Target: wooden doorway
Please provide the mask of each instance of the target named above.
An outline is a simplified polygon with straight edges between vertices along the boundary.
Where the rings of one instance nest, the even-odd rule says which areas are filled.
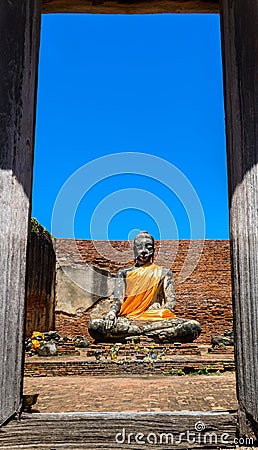
[[[0,383],[2,391],[0,406],[1,422],[5,423],[20,411],[23,361],[22,356],[23,343],[26,259],[28,227],[31,204],[31,186],[33,159],[38,54],[41,6],[37,0],[17,0],[0,4],[0,39],[2,50],[2,60],[0,78],[2,88],[0,133],[1,145],[1,207],[0,211],[1,231],[0,249],[2,270],[0,276],[1,289],[0,344]],[[257,248],[258,240],[256,207],[258,178],[257,169],[257,86],[255,82],[257,71],[258,35],[258,10],[256,0],[222,0],[220,7],[222,41],[228,165],[232,267],[235,346],[240,431],[241,435],[257,437],[258,421],[258,314],[257,290],[258,282]],[[44,419],[55,431],[52,436],[60,439],[69,422],[74,433],[70,433],[71,446],[79,442],[82,449],[94,426],[103,428],[103,420],[106,425],[105,432],[109,443],[106,448],[110,448],[112,434],[117,423],[125,423],[133,428],[136,420],[144,426],[144,430],[155,426],[177,426],[177,421],[173,414],[137,415],[94,415],[92,422],[86,412],[83,418],[76,415],[45,418],[41,415],[33,419],[42,438],[45,434]],[[218,12],[218,1],[173,1],[85,1],[51,0],[43,3],[42,12],[140,13],[169,12]],[[235,427],[235,416],[224,413],[220,418],[211,416],[212,423],[219,424],[221,431],[226,427]],[[3,427],[6,438],[4,448],[8,448],[8,439],[15,439],[13,421]],[[30,427],[25,416],[19,425],[22,434]],[[105,437],[93,433],[92,442],[99,446]],[[192,415],[189,411],[184,427],[191,427]],[[79,433],[82,425],[84,432]]]

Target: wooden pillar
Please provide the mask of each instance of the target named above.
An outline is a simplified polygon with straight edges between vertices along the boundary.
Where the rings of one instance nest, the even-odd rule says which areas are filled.
[[[226,121],[230,222],[231,256],[232,266],[233,300],[235,338],[235,350],[237,377],[237,391],[239,403],[240,431],[241,435],[251,435],[253,431],[257,436],[258,424],[258,234],[257,230],[258,182],[257,148],[258,138],[257,104],[258,44],[258,5],[257,0],[221,0],[221,20],[223,63],[224,69],[224,86]]]
[[[1,0],[0,7],[0,148],[0,296],[0,424],[4,422],[18,410],[20,405],[22,381],[25,289],[26,253],[27,249],[28,221],[30,213],[34,136],[35,111],[40,21],[40,5],[38,0]]]

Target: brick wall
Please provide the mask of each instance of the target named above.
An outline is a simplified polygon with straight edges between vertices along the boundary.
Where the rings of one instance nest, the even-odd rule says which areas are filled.
[[[199,261],[194,270],[184,281],[180,283],[180,273],[189,251],[189,244],[192,248],[192,255],[189,262],[194,262],[200,245],[200,241],[193,241],[184,240],[180,241],[168,241],[156,242],[156,252],[159,264],[172,269],[175,279],[175,287],[177,303],[175,312],[178,317],[198,319],[202,326],[202,334],[195,343],[209,343],[212,336],[220,334],[232,326],[231,282],[230,267],[230,256],[229,241],[223,240],[206,240]],[[76,250],[72,239],[56,239],[56,253],[58,264],[75,267],[79,267],[85,262],[114,273],[120,268],[132,266],[133,260],[128,260],[128,255],[133,255],[131,243],[124,241],[113,241],[109,242],[101,241],[94,242],[85,240],[76,240]],[[63,335],[87,334],[87,323],[89,316],[89,311],[76,315],[64,314],[60,312],[56,314],[56,329]]]
[[[90,341],[94,341],[88,332],[88,324],[90,316],[90,310],[83,313],[80,313],[75,315],[71,315],[56,311],[55,316],[55,329],[63,336],[69,336],[73,337],[78,336],[86,336]]]
[[[33,331],[49,331],[55,329],[54,318],[55,290],[54,292],[55,282],[56,260],[52,241],[49,234],[37,223],[37,232],[31,231],[28,249],[27,276],[26,313],[26,336],[30,337]]]

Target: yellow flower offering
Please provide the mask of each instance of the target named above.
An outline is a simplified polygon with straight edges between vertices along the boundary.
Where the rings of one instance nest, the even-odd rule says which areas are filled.
[[[40,343],[37,339],[32,339],[32,343],[31,350],[33,351],[37,351],[38,347],[39,349]]]
[[[32,340],[36,338],[37,340],[37,337],[41,337],[43,341],[44,337],[44,334],[40,332],[36,331],[35,330],[32,334],[31,338]]]

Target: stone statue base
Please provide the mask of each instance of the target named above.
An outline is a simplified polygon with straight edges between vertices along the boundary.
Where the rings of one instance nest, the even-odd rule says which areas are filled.
[[[176,318],[153,322],[134,321],[124,317],[118,317],[116,324],[112,328],[111,330],[106,330],[105,325],[105,319],[94,319],[90,320],[88,327],[89,332],[96,342],[124,342],[128,341],[128,338],[135,339],[138,337],[147,337],[153,339],[154,342],[159,343],[173,343],[177,342],[184,343],[192,343],[200,335],[201,329],[200,323],[194,320],[188,320],[180,318]]]

